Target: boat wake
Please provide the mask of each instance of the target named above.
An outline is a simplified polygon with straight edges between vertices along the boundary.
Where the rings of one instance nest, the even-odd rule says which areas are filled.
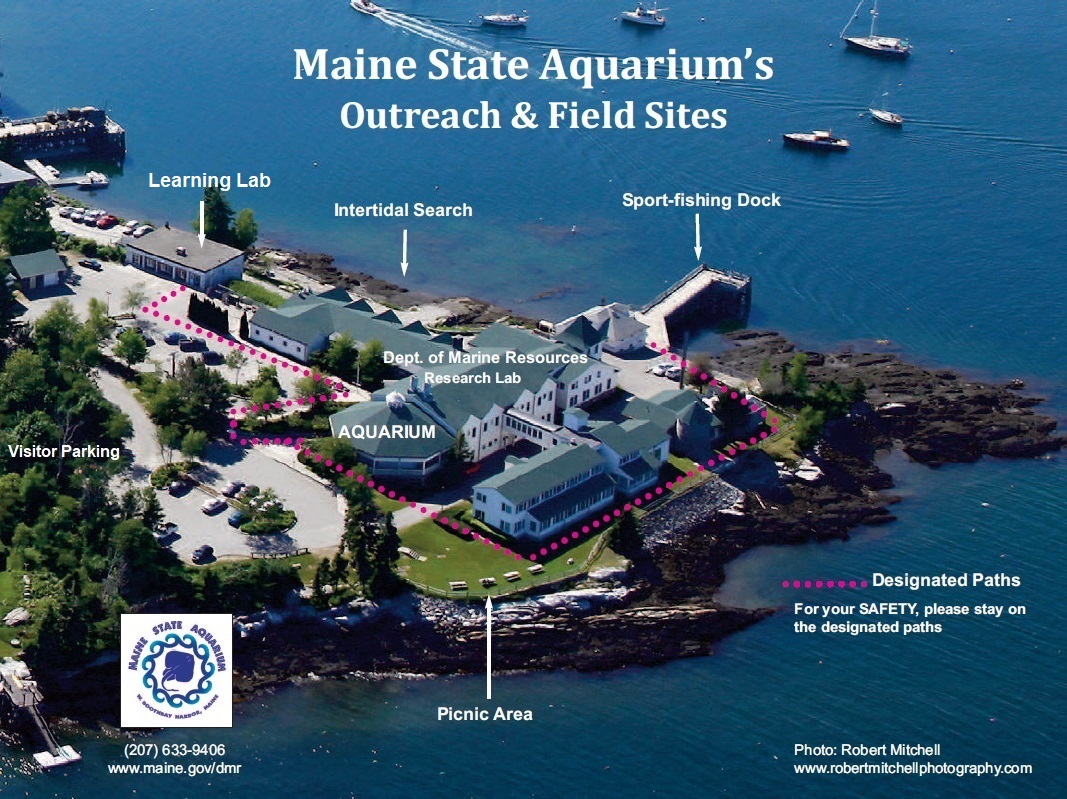
[[[471,54],[485,56],[491,56],[493,52],[472,40],[422,18],[387,9],[383,9],[374,16],[389,26],[410,34]]]

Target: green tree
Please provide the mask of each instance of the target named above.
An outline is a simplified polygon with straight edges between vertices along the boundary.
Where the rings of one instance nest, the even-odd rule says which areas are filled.
[[[109,317],[106,302],[94,297],[89,299],[85,326],[95,344],[99,347],[110,334],[115,326],[115,322]]]
[[[15,317],[21,312],[21,307],[14,297],[14,293],[9,282],[9,277],[12,277],[10,268],[5,262],[0,262],[0,339],[5,339],[11,334]],[[1,143],[6,139],[0,139]]]
[[[260,406],[260,413],[264,416],[270,415],[267,406],[277,401],[280,396],[279,388],[274,383],[268,382],[262,382],[253,389],[251,399],[254,405]]]
[[[251,209],[245,208],[238,213],[233,233],[233,241],[235,246],[241,249],[249,249],[254,245],[258,237],[258,226],[254,219],[253,213]]]
[[[56,241],[56,234],[51,224],[47,210],[46,193],[43,187],[17,184],[0,203],[0,241],[11,255],[18,255],[36,252],[52,248]]]
[[[327,372],[347,380],[354,380],[360,355],[354,341],[349,333],[344,332],[331,340],[330,344],[322,354],[320,360],[323,367]]]
[[[206,431],[200,430],[189,430],[182,438],[180,446],[181,453],[186,457],[190,459],[196,459],[201,457],[205,452],[208,440],[208,435]]]
[[[147,356],[147,346],[142,336],[138,330],[130,328],[119,334],[114,350],[115,355],[131,367],[136,364],[143,362]]]
[[[798,413],[794,422],[794,437],[799,451],[809,450],[817,440],[825,423],[825,413],[810,406],[804,406]]]
[[[243,312],[242,313],[239,324],[239,338],[247,342],[249,339],[249,326],[247,313]]]
[[[631,557],[642,548],[642,539],[637,522],[633,515],[632,511],[626,511],[612,530],[609,540],[610,547],[620,554]]]
[[[326,606],[327,602],[325,591],[325,587],[329,582],[331,568],[329,558],[323,558],[318,565],[313,577],[311,602],[315,606],[321,608]]]
[[[386,374],[386,366],[384,360],[384,347],[381,341],[373,339],[366,343],[359,354],[360,376],[360,382],[367,384],[379,384],[383,381]]]
[[[789,385],[796,396],[803,397],[807,395],[810,387],[806,366],[808,356],[804,353],[798,352],[793,357],[783,368],[784,381]]]
[[[474,461],[474,455],[467,441],[466,435],[462,432],[458,432],[455,442],[451,448],[449,454],[453,461],[458,464],[468,464]]]
[[[233,371],[235,386],[239,384],[239,374],[248,361],[248,357],[241,351],[234,346],[227,354],[224,359],[226,366]]]
[[[164,512],[155,490],[150,487],[146,487],[141,490],[142,500],[141,517],[146,528],[153,531],[164,519]]]
[[[0,373],[0,408],[9,413],[18,410],[30,410],[50,405],[55,392],[49,381],[44,358],[39,353],[26,349],[20,349],[11,354]]]
[[[181,447],[183,436],[181,428],[176,425],[172,425],[157,426],[156,433],[157,443],[159,447],[161,456],[166,463],[170,463],[173,458],[173,452]]]
[[[121,308],[125,311],[130,313],[136,315],[142,307],[146,305],[148,298],[143,282],[129,288],[123,293],[121,301]]]
[[[223,191],[217,187],[209,187],[204,190],[204,233],[208,239],[225,244],[233,244],[233,232],[232,227],[233,211]],[[200,233],[199,222],[197,219],[194,223],[194,229]]]

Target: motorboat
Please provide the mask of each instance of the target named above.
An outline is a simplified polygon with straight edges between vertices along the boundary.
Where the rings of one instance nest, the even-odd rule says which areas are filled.
[[[654,6],[650,9],[646,9],[640,2],[633,11],[625,11],[620,13],[620,21],[629,23],[650,26],[661,27],[665,25],[666,20],[661,13],[662,10]]]
[[[818,130],[809,133],[798,132],[783,134],[784,144],[801,148],[839,152],[847,151],[850,146],[848,139],[833,136],[830,131]]]
[[[376,5],[368,0],[351,0],[350,4],[352,8],[362,13],[370,15],[375,15],[386,9]]]
[[[77,181],[78,188],[84,190],[91,190],[105,188],[109,186],[109,178],[101,172],[90,171]]]
[[[479,15],[482,25],[500,27],[525,27],[529,19],[528,15],[510,14],[499,14]]]

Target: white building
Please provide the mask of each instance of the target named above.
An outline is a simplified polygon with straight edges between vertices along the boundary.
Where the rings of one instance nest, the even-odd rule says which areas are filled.
[[[148,272],[205,292],[209,289],[242,277],[246,254],[242,251],[207,239],[201,247],[197,234],[172,228],[162,228],[150,232],[139,238],[124,236],[121,241],[126,251],[126,263]]]

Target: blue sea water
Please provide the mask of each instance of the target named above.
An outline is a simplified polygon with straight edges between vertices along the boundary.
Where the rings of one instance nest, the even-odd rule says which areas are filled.
[[[410,229],[410,288],[488,298],[541,318],[558,318],[606,297],[639,303],[692,266],[693,213],[681,210],[626,211],[623,192],[779,193],[783,208],[701,212],[706,260],[754,275],[753,326],[775,327],[812,346],[885,338],[908,357],[994,379],[1022,376],[1062,419],[1067,412],[1063,236],[1067,143],[1059,117],[1067,68],[1062,51],[1067,15],[1051,2],[882,3],[880,31],[911,36],[917,51],[906,63],[887,63],[843,51],[835,39],[853,3],[672,2],[663,31],[628,30],[613,19],[626,3],[603,0],[563,4],[524,0],[533,20],[525,33],[493,33],[467,23],[493,3],[396,0],[415,21],[400,29],[354,12],[341,0],[117,1],[100,5],[39,0],[2,3],[3,110],[12,118],[76,104],[104,104],[128,130],[129,157],[99,202],[126,216],[188,224],[200,192],[149,189],[148,173],[268,172],[272,189],[232,191],[235,206],[254,206],[265,240],[335,254],[340,264],[399,281],[400,231]],[[481,679],[310,684],[239,707],[233,731],[159,734],[158,741],[223,740],[240,778],[109,777],[123,742],[89,736],[73,739],[86,761],[57,774],[31,775],[22,749],[0,749],[0,791],[4,796],[259,795],[490,797],[745,796],[760,790],[806,796],[1058,797],[1067,792],[1065,741],[1065,457],[925,469],[893,455],[886,464],[900,483],[899,521],[836,544],[756,551],[731,566],[726,594],[740,604],[783,605],[820,594],[782,590],[781,579],[962,570],[1018,574],[1023,585],[1010,591],[922,591],[920,602],[1009,602],[1028,606],[1025,618],[946,620],[943,634],[914,638],[797,636],[786,612],[722,643],[713,657],[601,675],[539,674],[496,679],[495,701],[534,710],[536,721],[523,725],[449,725],[435,720],[437,706],[484,703]],[[570,54],[715,55],[744,51],[774,56],[775,77],[764,83],[600,85],[592,91],[545,83],[292,81],[294,47],[425,58],[442,45],[472,53],[492,47],[537,63],[552,46]],[[666,100],[729,110],[723,131],[598,131],[372,132],[343,130],[337,118],[343,102],[463,108],[484,99],[505,110],[516,102]],[[939,741],[945,761],[1034,764],[1032,777],[796,776],[793,745]],[[335,220],[334,202],[470,202],[473,220]],[[832,158],[781,149],[780,132],[828,127],[854,142],[851,153]],[[858,115],[885,91],[906,125],[894,132]],[[913,601],[911,591],[885,589],[862,595],[877,600]]]

